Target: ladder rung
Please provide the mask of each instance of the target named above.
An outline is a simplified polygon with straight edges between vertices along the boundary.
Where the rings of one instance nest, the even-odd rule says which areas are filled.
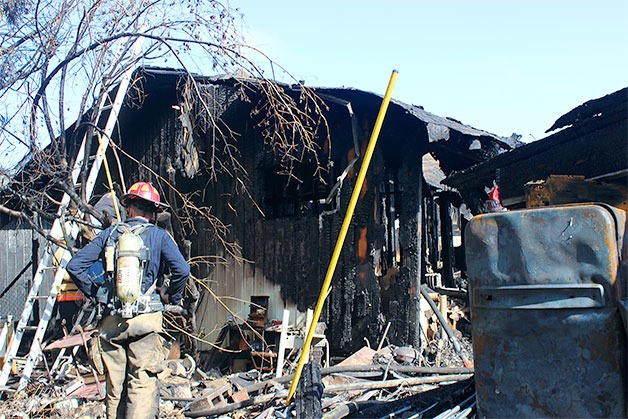
[[[24,331],[31,330],[37,330],[38,328],[38,326],[24,326],[20,328],[20,329]]]
[[[30,298],[33,300],[46,300],[50,297],[48,296],[34,296]]]

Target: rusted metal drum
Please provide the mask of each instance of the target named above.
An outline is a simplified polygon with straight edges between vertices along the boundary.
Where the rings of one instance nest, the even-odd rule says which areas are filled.
[[[475,217],[465,230],[465,241],[471,309],[478,417],[627,417],[626,334],[618,308],[619,302],[625,295],[625,266],[621,263],[621,251],[626,223],[626,212],[606,206],[593,204],[543,208],[487,214]]]

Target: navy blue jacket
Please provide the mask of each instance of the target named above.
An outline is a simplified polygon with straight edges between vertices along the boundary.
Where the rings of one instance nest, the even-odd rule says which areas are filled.
[[[189,278],[190,268],[171,236],[161,228],[155,226],[148,229],[145,236],[145,245],[150,251],[150,259],[145,270],[142,286],[143,294],[163,274],[165,267],[169,268],[171,274],[170,283],[167,292],[170,304],[177,304],[181,301],[184,289]],[[104,267],[104,251],[111,234],[114,242],[118,235],[115,225],[101,232],[97,237],[78,252],[67,264],[66,270],[77,286],[85,295],[95,297],[99,286],[98,281],[94,274],[94,265],[99,264]],[[147,222],[140,218],[126,219],[126,224],[133,225]]]

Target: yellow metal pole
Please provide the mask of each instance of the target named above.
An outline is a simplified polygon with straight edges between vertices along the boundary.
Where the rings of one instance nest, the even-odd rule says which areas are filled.
[[[103,154],[103,162],[108,182],[109,189],[112,196],[112,201],[118,222],[122,222],[120,211],[118,206],[114,188],[113,187],[113,182],[105,152],[105,144],[103,144],[102,137],[98,134],[99,144],[98,153]]]
[[[304,344],[297,368],[294,375],[286,402],[286,406],[290,403],[296,389],[303,368],[309,353],[309,349],[312,341],[315,329],[321,314],[324,303],[330,287],[332,278],[347,234],[350,224],[368,169],[383,122],[391,97],[393,88],[398,74],[397,70],[393,70],[374,126],[354,188],[348,207],[325,278],[323,283],[322,288]]]

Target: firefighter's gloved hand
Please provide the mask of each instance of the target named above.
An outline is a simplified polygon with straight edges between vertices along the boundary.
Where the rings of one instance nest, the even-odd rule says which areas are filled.
[[[156,287],[156,289],[159,293],[161,297],[162,301],[165,305],[168,305],[169,303],[169,294],[167,294],[166,289],[165,287]]]

